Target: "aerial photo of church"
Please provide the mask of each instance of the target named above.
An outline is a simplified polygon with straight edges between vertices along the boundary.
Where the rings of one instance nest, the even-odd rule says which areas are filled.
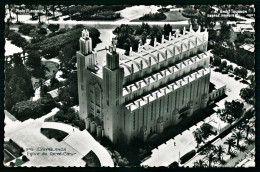
[[[195,32],[191,27],[188,32],[184,27],[183,34],[177,32],[173,35],[169,34],[169,39],[162,38],[161,44],[155,40],[154,46],[148,45],[143,45],[138,47],[138,52],[134,52],[130,49],[129,56],[123,55],[119,55],[116,51],[116,40],[113,40],[106,56],[106,64],[100,65],[96,63],[97,53],[92,50],[92,41],[87,30],[83,30],[80,40],[80,49],[77,54],[79,102],[80,110],[80,117],[85,120],[86,125],[86,129],[100,137],[106,136],[114,143],[130,142],[133,138],[138,138],[145,141],[154,134],[161,134],[166,127],[177,124],[181,121],[183,117],[191,116],[195,110],[206,108],[209,98],[210,70],[209,65],[211,52],[207,51],[208,38],[208,34],[207,30],[202,32],[200,28]]]

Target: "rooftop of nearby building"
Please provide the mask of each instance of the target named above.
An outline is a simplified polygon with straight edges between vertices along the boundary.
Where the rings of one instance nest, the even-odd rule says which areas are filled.
[[[250,52],[254,52],[255,50],[255,46],[252,44],[244,44],[242,45],[238,48],[242,48]]]
[[[251,23],[237,23],[236,26],[232,27],[233,31],[237,33],[245,32],[249,32],[254,33],[255,31],[255,30]]]
[[[211,77],[210,79],[210,83],[212,83],[213,84],[215,89],[219,89],[225,86],[224,84],[218,81]]]
[[[49,93],[52,97],[53,98],[59,97],[58,96],[58,89],[53,89],[55,90],[52,90],[46,93]]]

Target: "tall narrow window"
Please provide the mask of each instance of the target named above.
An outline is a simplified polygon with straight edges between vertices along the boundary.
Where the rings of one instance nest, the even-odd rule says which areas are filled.
[[[197,91],[197,95],[198,97],[199,87],[199,79],[198,82],[198,86]]]
[[[151,105],[151,120],[153,120],[153,102]]]
[[[183,95],[182,100],[182,104],[184,104],[184,99],[185,87],[183,87]]]
[[[161,114],[161,100],[160,98],[159,107],[159,117]]]
[[[204,89],[204,93],[206,93],[207,80],[207,77],[205,77],[205,82]]]
[[[167,101],[167,112],[168,114],[169,106],[169,96],[168,94]]]
[[[177,92],[176,90],[175,97],[175,101],[174,99],[175,103],[175,107],[176,109],[177,99]]]
[[[107,72],[106,74],[106,78],[107,86],[106,84],[107,88],[107,98],[109,98],[109,85],[108,80],[109,82],[109,76]]]
[[[143,116],[142,123],[144,126],[144,117],[145,119],[144,115],[145,109],[143,107]]]
[[[190,90],[190,101],[192,98],[192,85],[191,83]]]
[[[135,131],[135,113],[134,111],[133,120],[133,128]]]
[[[124,112],[124,130],[125,128],[125,110]]]

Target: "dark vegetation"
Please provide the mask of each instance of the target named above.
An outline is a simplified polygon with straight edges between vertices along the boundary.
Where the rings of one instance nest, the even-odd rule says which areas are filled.
[[[167,18],[165,14],[162,12],[155,12],[157,13],[152,13],[146,14],[143,16],[139,18],[139,20],[148,21],[156,21],[165,20]]]
[[[30,45],[26,46],[26,50],[30,51],[31,50],[40,50],[42,56],[43,56],[47,59],[53,58],[59,55],[59,50],[60,50],[67,45],[72,45],[75,47],[79,47],[79,45],[78,41],[81,35],[81,31],[83,30],[84,26],[82,25],[76,25],[71,29],[66,32],[65,33],[56,35],[57,36],[50,37],[40,42],[38,42],[34,44],[28,44]],[[101,42],[100,41],[99,38],[100,34],[98,30],[91,27],[85,27],[89,30],[90,34],[90,37],[92,37],[93,47],[95,47],[97,43]]]
[[[70,29],[64,28],[59,29],[59,25],[49,25],[48,27],[51,31],[51,33],[42,35],[37,31],[41,31],[42,25],[38,25],[37,28],[29,28],[30,32],[29,34],[32,38],[30,43],[25,40],[20,34],[12,30],[6,25],[5,30],[5,37],[12,41],[10,42],[24,49],[23,53],[18,53],[8,57],[6,57],[5,70],[5,96],[9,98],[5,98],[5,110],[6,108],[9,112],[15,104],[22,101],[27,101],[34,96],[34,91],[31,79],[32,76],[40,79],[40,83],[37,84],[43,88],[40,96],[45,96],[47,92],[54,88],[62,87],[60,93],[61,98],[65,98],[72,97],[72,104],[75,105],[78,103],[77,81],[76,66],[76,52],[79,48],[79,39],[83,28],[87,28],[90,33],[90,37],[92,38],[93,48],[100,42],[99,35],[100,37],[100,33],[97,29],[90,27],[85,27],[82,25],[77,25]],[[51,86],[44,85],[45,73],[48,69],[41,62],[41,58],[42,56],[48,59],[57,57],[61,62],[60,69],[63,73],[62,77],[67,80],[62,83],[51,78]],[[27,26],[21,25],[19,30],[23,32]],[[28,53],[27,59],[25,59],[24,53]],[[44,33],[47,29],[42,29]]]
[[[98,158],[94,152],[92,151],[89,152],[89,153],[82,158],[86,163],[85,167],[101,167],[101,164]]]
[[[150,45],[152,45],[153,47],[155,37],[157,40],[157,42],[160,42],[163,34],[167,37],[172,30],[172,28],[169,24],[165,24],[163,28],[158,26],[149,26],[148,24],[142,23],[142,25],[140,26],[135,26],[125,25],[123,24],[115,29],[113,32],[116,36],[117,42],[117,47],[121,48],[126,50],[125,54],[129,55],[130,48],[131,46],[133,51],[137,51],[138,49],[138,45],[141,41],[141,44],[145,44],[146,40],[146,38],[150,38],[151,40]]]
[[[76,111],[74,109],[69,107],[70,106],[63,105],[62,104],[60,108],[61,110],[59,111],[53,116],[45,120],[48,121],[61,122],[67,124],[77,127],[81,130],[81,131],[85,129],[85,125],[84,121],[79,118],[78,112],[74,112]]]
[[[19,102],[28,100],[29,99],[34,95],[34,92],[31,80],[31,75],[29,71],[26,68],[23,63],[23,59],[21,58],[21,54],[14,54],[14,55],[10,57],[9,61],[5,61],[5,108],[9,111],[12,109],[13,105],[14,105]]]
[[[63,15],[70,15],[70,17],[63,19],[66,20],[70,20],[68,19],[80,21],[83,20],[114,20],[119,19],[121,18],[120,13],[114,13],[127,7],[126,5],[108,5],[96,6],[98,5],[88,6],[81,5],[79,6],[75,6],[64,9],[62,12]]]
[[[255,71],[254,70],[254,62],[255,60],[254,53],[247,51],[243,49],[239,49],[233,50],[235,49],[223,48],[225,47],[215,45],[213,50],[212,53],[221,58],[224,58],[234,63],[247,69]]]
[[[47,114],[47,113],[51,112],[51,110],[57,106],[55,102],[51,96],[47,96],[41,98],[36,101],[21,101],[17,103],[12,107],[11,112],[15,117],[17,119],[21,121],[22,121],[26,120],[30,118],[35,119]]]
[[[66,132],[54,129],[42,128],[41,129],[41,133],[47,137],[47,138],[51,139],[53,138],[59,142],[63,140],[68,134],[67,132],[66,134]]]
[[[22,148],[16,143],[11,139],[9,141],[5,142],[4,143],[4,156],[5,162],[8,162],[12,160],[21,156],[22,154],[22,152],[24,152],[23,148]]]

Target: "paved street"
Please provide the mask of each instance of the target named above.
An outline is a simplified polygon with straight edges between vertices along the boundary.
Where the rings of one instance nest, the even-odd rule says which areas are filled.
[[[13,121],[6,116],[5,121],[6,125],[5,128],[5,141],[11,139],[14,141],[25,150],[23,154],[27,156],[31,160],[22,165],[28,167],[36,166],[34,167],[59,166],[70,167],[74,166],[79,167],[84,167],[85,163],[82,159],[91,149],[97,155],[100,161],[102,166],[106,166],[113,167],[114,165],[112,160],[109,154],[106,149],[102,146],[86,131],[80,131],[75,127],[73,133],[73,127],[65,124],[58,123],[54,123],[50,124],[49,128],[53,127],[57,129],[62,129],[66,131],[71,134],[63,141],[59,142],[54,139],[49,139],[40,132],[40,128],[46,125],[43,120],[55,114],[58,110],[56,107],[52,112],[42,117],[35,120],[31,119],[21,122],[17,120]],[[70,154],[74,156],[58,155],[51,155],[47,150],[48,156],[41,154],[46,151],[38,150],[41,148],[54,148],[65,149],[65,152]],[[39,153],[39,155],[30,155],[35,154]]]

